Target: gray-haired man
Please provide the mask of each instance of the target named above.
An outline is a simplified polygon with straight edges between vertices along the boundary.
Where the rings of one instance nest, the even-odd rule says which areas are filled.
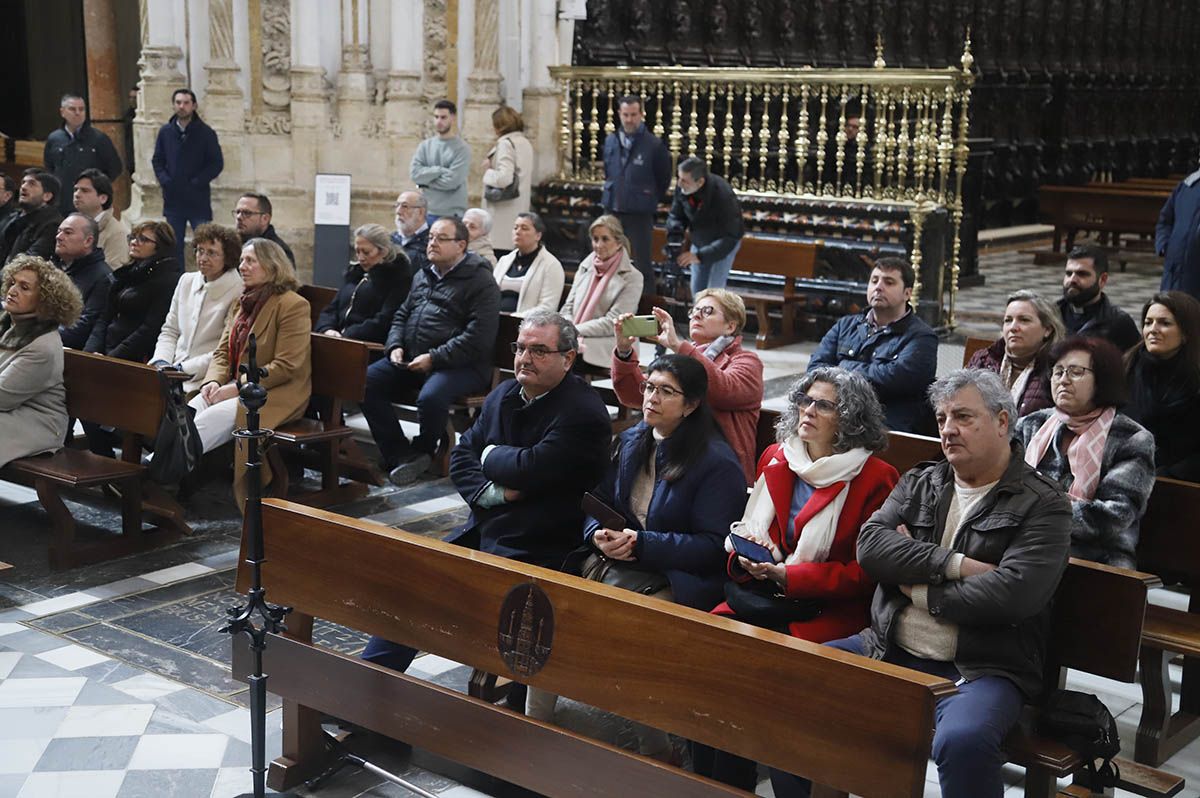
[[[945,461],[922,464],[907,472],[881,508],[865,524],[858,539],[858,560],[877,586],[872,605],[870,627],[859,634],[827,645],[945,677],[958,683],[958,692],[939,701],[933,750],[944,798],[999,798],[1003,793],[1001,744],[1019,717],[1022,704],[1040,692],[1051,599],[1067,564],[1071,510],[1059,486],[1024,463],[1020,444],[1011,438],[1016,415],[1008,390],[994,372],[963,368],[930,386]]]

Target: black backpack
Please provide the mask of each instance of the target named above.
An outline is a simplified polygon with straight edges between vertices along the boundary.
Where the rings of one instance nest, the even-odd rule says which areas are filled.
[[[1111,760],[1119,754],[1120,742],[1116,721],[1106,706],[1093,694],[1060,689],[1049,694],[1041,712],[1038,726],[1041,733],[1065,744],[1084,756],[1089,779],[1088,785],[1094,792],[1116,786],[1120,776],[1119,767]],[[1098,768],[1096,760],[1103,760]]]

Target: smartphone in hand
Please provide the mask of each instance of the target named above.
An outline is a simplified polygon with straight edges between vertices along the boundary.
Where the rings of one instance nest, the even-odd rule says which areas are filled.
[[[624,320],[621,324],[621,334],[630,337],[656,337],[659,333],[659,326],[657,318],[653,315],[644,315],[642,316],[633,316]]]
[[[774,558],[769,549],[756,542],[737,534],[731,533],[729,538],[736,554],[756,563],[774,563]]]

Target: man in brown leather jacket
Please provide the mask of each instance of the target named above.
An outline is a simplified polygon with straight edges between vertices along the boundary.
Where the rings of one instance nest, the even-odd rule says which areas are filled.
[[[1025,702],[1040,690],[1051,599],[1067,563],[1070,536],[1070,507],[1058,486],[1024,463],[1020,445],[1010,438],[1016,412],[1009,392],[995,373],[976,369],[957,370],[930,387],[929,398],[935,410],[945,461],[921,464],[906,473],[880,509],[865,524],[858,539],[858,561],[878,585],[873,599],[870,629],[827,645],[945,677],[957,683],[958,692],[939,701],[933,749],[944,798],[999,798],[1003,793],[1001,746]]]

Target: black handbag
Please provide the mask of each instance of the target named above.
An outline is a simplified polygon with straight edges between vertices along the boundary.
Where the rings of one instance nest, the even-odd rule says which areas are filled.
[[[733,581],[726,582],[724,588],[726,602],[738,620],[758,626],[779,631],[787,631],[789,623],[811,620],[819,615],[824,607],[824,601],[819,599],[791,599],[778,592],[776,585],[768,580],[753,580],[745,583]]]
[[[176,484],[195,470],[203,454],[202,445],[193,417],[195,411],[186,402],[182,384],[176,380],[171,380],[159,373],[165,401],[164,413],[154,443],[154,455],[148,467],[148,475],[154,481],[161,484]]]
[[[1111,760],[1120,753],[1120,742],[1117,724],[1110,711],[1095,695],[1071,690],[1060,689],[1049,693],[1039,716],[1038,728],[1041,733],[1064,744],[1077,751],[1085,758],[1090,788],[1096,792],[1115,786],[1120,778],[1120,768]],[[1097,768],[1096,760],[1103,760]]]
[[[584,563],[582,573],[583,578],[645,595],[651,595],[669,586],[669,581],[665,575],[659,572],[640,569],[630,563],[611,559],[599,553],[592,553]]]
[[[520,196],[520,171],[516,164],[516,153],[515,146],[509,141],[510,146],[513,147],[514,169],[513,177],[511,183],[507,186],[502,187],[484,186],[484,197],[488,202],[493,203],[514,199]]]

